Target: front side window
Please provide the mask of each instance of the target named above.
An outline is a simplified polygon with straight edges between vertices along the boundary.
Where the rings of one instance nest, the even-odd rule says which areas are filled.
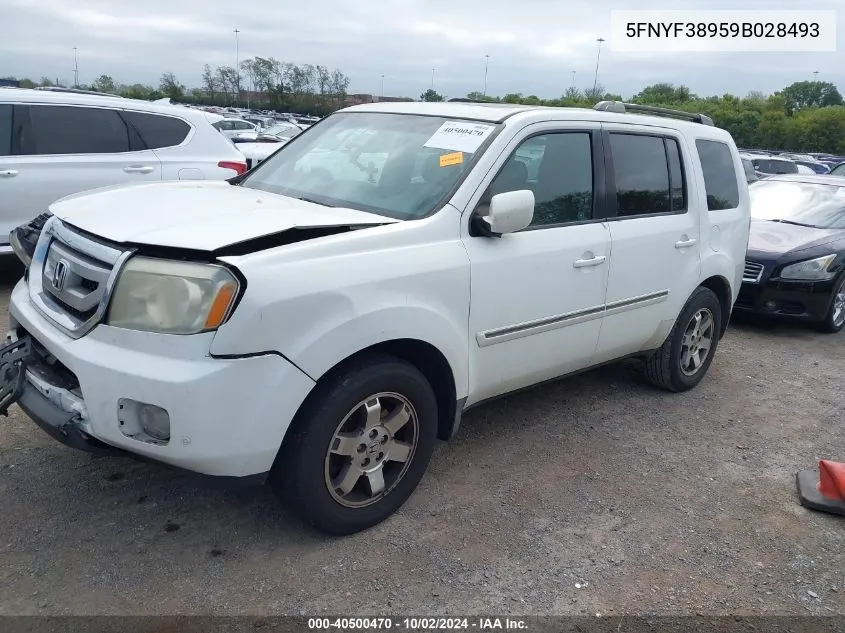
[[[241,182],[243,186],[316,202],[328,206],[348,207],[404,220],[416,219],[431,213],[466,174],[475,156],[497,128],[496,124],[472,121],[455,121],[440,117],[378,113],[347,113],[334,114],[308,133],[290,141]]]
[[[823,184],[783,181],[764,179],[749,185],[749,193],[752,218],[827,229],[845,229],[845,188],[837,184]]]
[[[478,213],[486,215],[492,195],[519,190],[531,190],[535,197],[534,217],[530,226],[547,226],[588,220],[593,217],[593,179],[591,138],[588,132],[565,132],[544,134],[526,139],[510,156],[492,183],[479,205]]]
[[[739,191],[732,152],[727,144],[716,141],[701,139],[696,139],[696,146],[701,163],[704,178],[707,203],[710,211],[732,209],[739,207]]]
[[[125,111],[121,114],[129,124],[134,127],[148,149],[154,149],[177,146],[184,141],[192,128],[184,121],[175,117],[139,112]]]
[[[129,130],[117,111],[106,108],[67,106],[34,105],[29,107],[31,132],[22,150],[26,154],[48,155],[63,154],[98,154],[130,152]]]
[[[663,137],[618,133],[610,133],[610,141],[616,187],[617,215],[621,217],[673,212],[673,196],[670,190],[670,173],[666,147]]]

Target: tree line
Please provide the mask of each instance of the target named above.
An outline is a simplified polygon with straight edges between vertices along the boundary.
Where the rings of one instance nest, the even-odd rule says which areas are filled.
[[[800,81],[770,95],[752,91],[743,97],[729,94],[704,97],[693,94],[688,87],[664,83],[648,86],[627,100],[635,103],[667,107],[710,116],[716,125],[730,131],[739,147],[794,151],[813,151],[845,154],[845,103],[835,84],[819,81]],[[188,89],[170,72],[162,74],[158,87],[142,84],[121,84],[108,75],[102,75],[89,85],[79,87],[141,99],[155,99],[167,97],[174,101],[205,105],[242,106],[308,114],[324,115],[345,106],[349,79],[342,71],[318,65],[299,65],[255,56],[240,63],[240,73],[230,66],[204,66],[199,87]],[[560,97],[548,99],[516,92],[494,97],[471,91],[466,98],[470,100],[546,106],[591,107],[600,100],[623,100],[620,95],[607,92],[604,87],[599,85],[586,91],[571,86]],[[443,101],[444,97],[431,88],[419,95],[421,101]],[[22,88],[54,84],[45,76],[39,83],[28,79],[21,80]]]
[[[704,114],[712,118],[716,125],[730,132],[739,147],[800,152],[810,151],[845,154],[845,101],[837,88],[833,83],[817,81],[800,81],[768,96],[758,92],[751,92],[744,97],[727,94],[720,96],[701,97],[692,93],[686,86],[675,86],[669,83],[659,83],[647,87],[626,101],[640,104],[657,106]],[[607,93],[602,86],[585,91],[569,87],[560,98],[542,99],[535,95],[524,96],[520,93],[511,93],[498,98],[477,92],[467,94],[468,100],[520,104],[590,108],[601,100],[622,100],[621,96]],[[444,97],[430,88],[419,97],[425,101],[442,101]]]
[[[164,73],[160,78],[158,86],[137,83],[124,84],[105,74],[101,75],[89,84],[80,84],[77,88],[118,95],[123,97],[150,100],[169,98],[173,101],[204,105],[249,107],[305,114],[325,115],[344,106],[350,80],[342,71],[324,66],[307,64],[299,65],[270,58],[253,57],[240,62],[238,71],[232,66],[216,66],[204,65],[201,77],[201,86],[189,89],[171,72]],[[19,79],[21,87],[52,86],[57,84],[46,77],[37,82],[30,79]]]

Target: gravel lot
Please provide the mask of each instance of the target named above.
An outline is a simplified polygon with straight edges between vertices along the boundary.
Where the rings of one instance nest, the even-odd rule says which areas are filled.
[[[94,459],[53,442],[16,408],[0,425],[0,614],[420,614],[820,614],[845,613],[845,531],[843,519],[803,510],[796,498],[793,475],[824,457],[844,460],[845,334],[829,336],[801,327],[742,321],[732,325],[703,384],[689,394],[671,395],[647,386],[632,363],[611,366],[502,400],[467,414],[459,438],[439,445],[425,480],[399,514],[368,532],[337,540],[314,533],[286,514],[267,489],[220,491],[190,476],[124,459]],[[11,282],[4,280],[0,309],[5,314]]]

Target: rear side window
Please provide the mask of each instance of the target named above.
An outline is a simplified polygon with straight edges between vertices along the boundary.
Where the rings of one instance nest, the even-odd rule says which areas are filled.
[[[682,173],[677,145],[673,140],[669,143],[663,137],[616,133],[610,133],[610,140],[616,189],[617,215],[621,217],[673,212],[683,209],[684,191]],[[672,182],[677,178],[678,184],[675,188],[670,186],[670,161],[668,154],[670,145],[672,149]]]
[[[12,105],[0,104],[0,156],[6,156],[11,154],[12,122]]]
[[[189,125],[183,120],[173,117],[147,113],[124,111],[122,115],[126,122],[135,129],[148,149],[153,149],[176,146],[184,141],[191,129]]]
[[[116,111],[112,109],[69,106],[55,106],[37,105],[30,107],[31,134],[22,150],[26,154],[50,155],[55,154],[84,154],[121,153],[130,151],[129,133],[127,126]]]
[[[704,179],[708,210],[712,211],[717,210],[732,209],[739,206],[739,192],[734,163],[731,151],[728,145],[717,141],[698,139],[696,145],[701,162]]]

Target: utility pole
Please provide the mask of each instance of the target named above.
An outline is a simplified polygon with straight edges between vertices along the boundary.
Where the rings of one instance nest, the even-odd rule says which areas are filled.
[[[485,54],[485,63],[484,84],[484,88],[483,95],[486,96],[487,90],[487,78],[488,74],[489,58],[490,58],[489,54]]]
[[[239,57],[239,29],[235,28],[233,32],[234,32],[236,41],[236,66],[235,64],[236,76],[235,78],[236,82],[236,94],[239,99],[240,95],[240,80]]]
[[[435,76],[435,68],[432,68],[432,72],[431,89],[434,90]]]
[[[77,47],[73,47],[74,55],[74,88],[78,88],[78,64]]]
[[[572,79],[572,85],[571,83],[573,90],[575,87],[575,81],[576,71],[574,70],[571,71]]]
[[[597,39],[598,46],[597,59],[594,80],[593,92],[595,93],[597,86],[597,77],[599,68],[599,64],[601,48],[602,44],[605,41],[602,37]]]

